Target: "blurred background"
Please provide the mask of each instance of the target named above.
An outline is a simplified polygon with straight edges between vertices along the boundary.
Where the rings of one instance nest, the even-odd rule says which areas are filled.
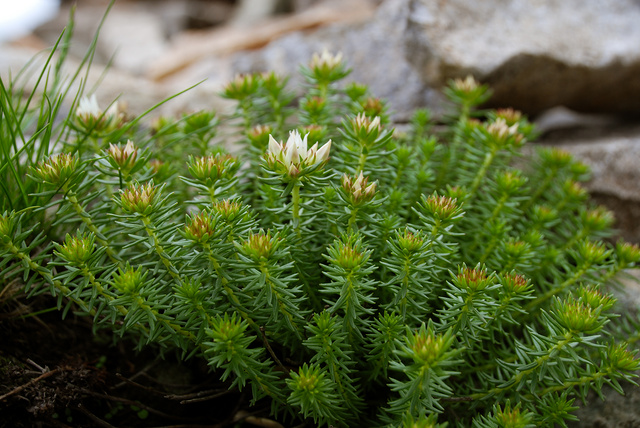
[[[341,51],[353,71],[347,80],[369,84],[374,94],[390,101],[393,120],[399,124],[406,122],[415,107],[429,107],[438,119],[448,108],[440,91],[449,79],[471,75],[493,87],[494,95],[488,107],[513,107],[521,110],[537,123],[541,136],[539,143],[561,146],[592,167],[593,175],[589,188],[595,200],[615,210],[620,235],[633,242],[640,242],[640,54],[640,2],[633,0],[487,0],[480,2],[473,0],[116,0],[102,28],[89,84],[101,81],[95,92],[101,105],[107,105],[117,97],[134,113],[139,113],[167,97],[200,82],[198,86],[161,107],[156,114],[170,115],[207,108],[224,109],[229,105],[217,96],[219,89],[237,73],[271,70],[284,74],[295,74],[300,64],[308,62],[314,51]],[[68,22],[71,10],[75,7],[75,27],[70,53],[70,70],[83,58],[110,3],[105,0],[0,0],[0,75],[4,78],[22,68],[33,56],[53,45]]]

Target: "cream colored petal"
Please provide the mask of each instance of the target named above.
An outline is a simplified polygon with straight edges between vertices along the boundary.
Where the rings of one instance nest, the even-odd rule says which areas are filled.
[[[322,147],[317,150],[316,161],[318,162],[322,162],[328,160],[332,142],[330,139],[329,141],[322,146]]]
[[[282,151],[282,145],[275,140],[272,136],[271,133],[269,136],[268,153],[276,155],[280,154]]]

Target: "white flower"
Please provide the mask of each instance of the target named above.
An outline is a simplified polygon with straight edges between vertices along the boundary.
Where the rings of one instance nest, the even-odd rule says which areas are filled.
[[[331,54],[325,47],[321,55],[315,52],[312,56],[310,65],[312,69],[315,68],[324,68],[333,69],[341,63],[342,59],[342,53],[340,52],[335,55]]]
[[[508,137],[516,134],[518,130],[518,123],[513,124],[511,127],[508,126],[504,118],[498,118],[487,126],[487,132],[494,137],[498,141],[506,140]]]
[[[367,133],[371,133],[374,130],[380,131],[381,129],[380,117],[378,115],[373,119],[371,119],[363,113],[359,113],[356,117],[352,122],[352,123],[357,132],[362,129],[366,130]]]
[[[454,80],[453,85],[455,89],[460,91],[469,93],[477,89],[480,85],[478,81],[476,81],[474,77],[469,75],[463,80],[458,78]]]
[[[99,107],[95,93],[89,98],[85,97],[87,96],[82,97],[77,108],[76,113],[77,116],[87,116],[97,118],[102,115],[102,111]]]
[[[114,102],[105,112],[99,107],[95,93],[89,97],[82,97],[79,102],[76,111],[76,120],[84,129],[94,131],[103,131],[118,126],[121,120],[119,107],[117,102]]]
[[[271,163],[280,162],[291,173],[300,171],[306,167],[312,166],[328,160],[331,144],[331,139],[318,150],[318,143],[316,143],[310,148],[308,148],[307,138],[308,134],[302,138],[298,131],[296,130],[290,132],[289,138],[285,144],[277,142],[270,134],[267,154],[267,158],[270,159]]]

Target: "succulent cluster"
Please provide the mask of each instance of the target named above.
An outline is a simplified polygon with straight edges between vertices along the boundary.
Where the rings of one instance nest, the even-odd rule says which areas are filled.
[[[272,419],[308,421],[309,426],[493,427],[562,426],[573,417],[574,400],[608,383],[621,392],[619,380],[631,380],[640,364],[635,357],[640,321],[630,318],[618,323],[615,301],[605,287],[640,261],[640,249],[634,245],[601,241],[611,235],[612,215],[602,207],[592,207],[581,184],[589,170],[559,149],[539,148],[523,170],[515,167],[522,146],[536,135],[524,116],[512,110],[479,111],[491,92],[472,78],[452,81],[445,92],[452,103],[445,130],[436,132],[428,111],[419,109],[403,132],[391,128],[386,105],[361,84],[335,84],[350,73],[341,56],[323,52],[301,69],[307,85],[297,102],[285,79],[273,73],[237,76],[221,94],[237,101],[237,110],[229,118],[207,110],[159,120],[145,129],[113,108],[103,112],[92,97],[83,101],[68,121],[70,136],[62,152],[45,156],[30,169],[34,199],[20,210],[5,205],[0,216],[0,286],[19,279],[30,295],[47,292],[59,297],[59,307],[93,317],[97,326],[110,326],[116,335],[134,335],[141,346],[152,346],[160,352],[180,351],[183,358],[203,358],[230,388],[250,389],[254,402],[270,402]]]

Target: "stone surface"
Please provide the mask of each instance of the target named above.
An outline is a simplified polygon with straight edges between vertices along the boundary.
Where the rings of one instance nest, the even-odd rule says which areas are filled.
[[[592,171],[592,179],[588,185],[590,191],[598,193],[612,195],[622,199],[640,202],[640,170],[638,166],[640,162],[640,128],[634,128],[619,130],[604,137],[598,136],[595,131],[591,131],[588,136],[573,135],[571,139],[563,142],[553,143],[570,152],[579,160],[590,166]]]
[[[148,76],[155,80],[162,80],[188,68],[195,67],[205,71],[200,63],[216,58],[223,58],[240,51],[262,52],[264,46],[279,38],[290,34],[296,37],[306,30],[322,28],[332,23],[343,22],[342,28],[350,28],[344,22],[353,23],[371,17],[372,10],[368,0],[343,0],[340,10],[325,1],[295,14],[273,17],[259,24],[245,24],[239,23],[203,31],[187,31],[172,40],[167,51],[153,62]],[[293,63],[287,70],[287,74],[297,71],[298,63]],[[235,67],[233,73],[245,71]],[[254,69],[253,64],[249,60],[249,67]],[[217,73],[214,68],[210,72]]]
[[[555,105],[564,105],[573,109],[585,111],[638,111],[640,107],[640,52],[637,48],[640,42],[640,8],[636,0],[569,0],[560,2],[552,0],[497,0],[478,2],[455,0],[437,2],[425,0],[407,0],[411,9],[406,40],[412,44],[412,54],[408,59],[418,68],[428,85],[442,84],[449,77],[471,73],[494,88],[493,104],[507,104],[534,114]]]
[[[548,132],[541,141],[542,144],[555,146],[568,151],[578,160],[588,165],[591,169],[591,179],[586,185],[595,202],[606,206],[616,214],[616,227],[623,238],[634,243],[640,243],[640,173],[640,127],[610,120],[606,126],[585,126],[584,124],[577,128],[573,127]],[[607,123],[600,117],[600,125]]]
[[[603,386],[604,401],[592,392],[588,396],[586,405],[577,399],[575,404],[581,408],[574,414],[581,420],[568,424],[570,428],[633,428],[640,427],[640,388],[627,382],[620,382],[626,395],[621,395],[608,385]],[[613,293],[618,300],[623,312],[638,311],[640,307],[640,269],[635,269],[625,272],[630,276],[626,277],[620,276],[619,279],[624,286],[622,289],[614,289]]]
[[[589,396],[586,404],[578,403],[581,407],[576,413],[580,422],[569,423],[569,428],[635,428],[640,427],[640,388],[624,382],[623,387],[625,395],[621,395],[608,386],[603,387],[603,392],[606,398],[604,401],[593,394]]]
[[[636,48],[640,43],[640,8],[635,0],[571,0],[560,2],[549,0],[495,0],[479,2],[464,0],[433,1],[429,0],[386,0],[379,8],[375,18],[366,24],[356,27],[352,25],[320,30],[314,33],[287,35],[258,52],[239,55],[236,63],[239,71],[268,67],[291,72],[314,51],[323,46],[343,51],[355,69],[353,78],[376,87],[378,95],[388,98],[396,110],[403,112],[424,104],[439,109],[441,100],[434,92],[450,79],[471,73],[494,88],[493,105],[512,106],[534,115],[552,106],[563,105],[576,110],[599,112],[640,112],[640,51]]]
[[[415,107],[428,105],[438,110],[442,103],[442,97],[437,90],[427,87],[417,70],[406,59],[410,54],[404,39],[407,28],[410,11],[408,2],[404,0],[387,0],[380,5],[372,19],[359,24],[338,24],[322,28],[312,33],[293,33],[276,40],[258,51],[240,52],[233,56],[234,71],[243,72],[273,70],[282,74],[296,74],[300,64],[307,64],[314,52],[320,52],[325,48],[334,52],[342,52],[348,64],[353,71],[346,81],[356,81],[368,84],[375,96],[385,98],[389,101],[396,120],[406,120]]]

